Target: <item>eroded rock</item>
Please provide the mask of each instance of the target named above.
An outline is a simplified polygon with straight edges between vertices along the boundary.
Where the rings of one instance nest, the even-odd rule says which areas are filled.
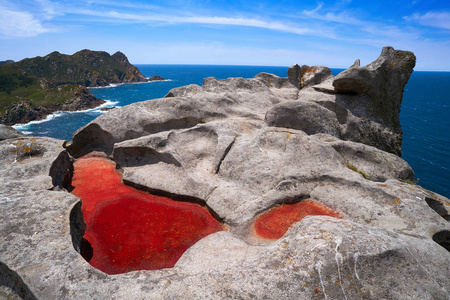
[[[8,126],[1,124],[0,125],[0,141],[2,140],[16,138],[26,136],[23,133],[9,126]]]
[[[311,102],[297,100],[295,101],[284,102],[274,106],[267,111],[265,119],[268,125],[272,126],[289,128],[301,130],[310,135],[320,133],[325,133],[333,136],[340,137],[340,129],[336,114],[332,111],[318,104]]]

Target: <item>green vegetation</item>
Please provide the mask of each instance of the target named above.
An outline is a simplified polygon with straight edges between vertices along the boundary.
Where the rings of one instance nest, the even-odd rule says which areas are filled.
[[[366,179],[370,180],[371,179],[369,175],[367,175],[364,171],[360,170],[355,166],[346,161],[344,161],[345,165],[350,169],[353,171],[354,171],[360,174],[361,175]]]
[[[15,66],[11,64],[6,65],[0,65],[0,92],[4,92],[9,94],[16,89],[20,87],[27,87],[35,83],[35,80],[31,77],[25,75]]]
[[[3,114],[11,107],[11,105],[20,101],[29,101],[32,107],[57,105],[66,103],[68,99],[74,96],[79,89],[79,85],[73,84],[58,86],[54,86],[50,85],[46,87],[42,87],[39,83],[39,79],[33,78],[22,74],[16,66],[10,65],[0,65],[0,113]]]
[[[407,184],[413,185],[417,185],[419,181],[419,179],[413,180],[409,179],[405,179],[401,181]]]
[[[53,108],[54,109],[81,97],[85,99],[96,99],[83,87],[92,87],[127,81],[132,82],[146,80],[136,67],[130,64],[125,55],[119,52],[112,55],[105,52],[83,50],[71,55],[66,55],[55,52],[51,53],[44,57],[38,57],[27,59],[17,62],[5,62],[0,65],[0,122],[12,124],[18,121],[19,116],[11,116],[11,109],[18,109],[24,112],[39,107]]]
[[[140,73],[136,68],[129,63],[126,57],[122,53],[118,52],[111,56],[107,53],[98,51],[83,50],[71,55],[65,55],[57,52],[53,52],[44,57],[37,57],[29,59],[25,59],[15,64],[30,76],[38,78],[46,78],[53,83],[58,85],[72,83],[88,86],[96,86],[110,82],[120,82],[126,79],[130,79]]]

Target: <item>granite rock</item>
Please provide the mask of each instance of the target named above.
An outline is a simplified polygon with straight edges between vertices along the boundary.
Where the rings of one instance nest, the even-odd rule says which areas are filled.
[[[401,132],[399,116],[404,86],[407,83],[415,65],[416,56],[411,52],[395,50],[391,47],[384,47],[379,58],[366,66],[360,67],[358,61],[348,69],[337,75],[333,82],[336,93],[348,94],[367,95],[370,99],[367,113],[371,119],[379,119],[381,123],[391,130],[401,146]],[[400,154],[399,149],[393,153]]]
[[[268,125],[272,126],[289,128],[301,130],[310,135],[320,133],[325,133],[333,136],[340,137],[340,130],[339,123],[337,119],[336,113],[316,103],[299,100],[294,101],[284,102],[274,106],[267,111],[265,119]]]
[[[0,141],[2,140],[20,137],[24,136],[26,135],[12,127],[1,124],[0,125]]]

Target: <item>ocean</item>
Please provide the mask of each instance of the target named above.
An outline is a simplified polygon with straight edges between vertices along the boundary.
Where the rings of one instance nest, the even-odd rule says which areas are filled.
[[[414,169],[419,185],[450,198],[450,94],[447,87],[450,83],[450,72],[426,72],[414,71],[405,89],[400,117],[403,133],[403,157]],[[146,83],[128,84],[122,84],[101,88],[92,88],[91,92],[97,97],[107,100],[103,107],[119,107],[140,101],[164,97],[172,88],[191,84],[202,84],[204,78],[212,76],[221,79],[232,77],[239,77],[250,78],[261,72],[273,73],[281,77],[287,77],[287,67],[247,66],[218,66],[196,65],[136,65],[144,76],[150,77],[154,75],[160,75],[167,80]],[[70,141],[73,133],[79,128],[104,113],[99,108],[76,112],[64,112],[53,114],[45,120],[14,126],[18,130],[36,136],[47,136]],[[339,73],[342,69],[331,69],[334,75]]]

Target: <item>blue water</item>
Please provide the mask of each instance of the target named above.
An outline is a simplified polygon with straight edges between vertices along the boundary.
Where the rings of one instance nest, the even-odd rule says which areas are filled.
[[[450,198],[450,95],[448,88],[450,85],[450,72],[414,72],[405,88],[400,117],[403,133],[403,142],[402,147],[403,157],[411,166],[415,172],[419,185]]]
[[[400,117],[403,131],[403,157],[413,168],[421,186],[446,196],[450,198],[450,95],[447,91],[447,87],[450,83],[450,72],[413,72],[411,77],[405,89]],[[159,75],[169,80],[155,82],[135,84],[124,84],[106,88],[95,88],[90,90],[94,95],[109,102],[104,106],[122,106],[136,102],[162,97],[167,94],[170,89],[194,83],[201,85],[205,77],[213,76],[220,79],[231,77],[239,77],[250,78],[261,72],[273,73],[281,77],[287,77],[287,67],[227,66],[162,65],[136,65],[145,76]],[[59,113],[44,122],[35,122],[22,126],[15,126],[20,130],[36,136],[48,136],[66,140],[70,140],[74,131],[103,113],[99,108],[83,112]],[[342,70],[332,69],[334,76]]]

